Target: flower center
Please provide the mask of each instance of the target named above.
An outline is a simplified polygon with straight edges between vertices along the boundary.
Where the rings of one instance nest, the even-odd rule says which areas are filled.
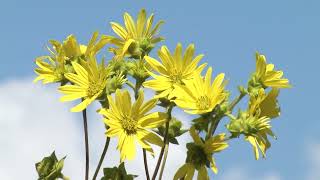
[[[201,96],[197,99],[196,103],[197,107],[202,110],[210,108],[210,99],[206,96]]]
[[[170,79],[171,79],[173,83],[182,84],[183,84],[182,79],[182,72],[178,70],[175,68],[174,67],[170,74]]]
[[[121,121],[120,122],[122,126],[122,127],[126,132],[128,134],[135,134],[136,132],[137,121],[131,117],[126,115],[121,119]]]
[[[89,82],[89,86],[87,90],[87,93],[88,97],[92,97],[98,93],[103,87],[101,86],[103,85],[96,82]]]

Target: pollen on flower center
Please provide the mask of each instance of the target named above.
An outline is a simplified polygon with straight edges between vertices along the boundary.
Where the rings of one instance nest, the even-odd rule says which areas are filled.
[[[182,72],[177,70],[175,67],[170,74],[170,78],[173,82],[174,83],[182,84]]]
[[[197,99],[196,103],[197,107],[202,110],[205,109],[211,108],[210,107],[210,99],[206,96],[201,96]]]
[[[91,82],[90,81],[89,86],[87,90],[87,93],[88,97],[92,97],[98,93],[102,88],[102,84],[100,84],[95,82]]]
[[[137,122],[136,120],[129,116],[127,116],[125,115],[121,120],[120,122],[122,127],[126,132],[128,134],[134,134],[136,132],[136,128]]]

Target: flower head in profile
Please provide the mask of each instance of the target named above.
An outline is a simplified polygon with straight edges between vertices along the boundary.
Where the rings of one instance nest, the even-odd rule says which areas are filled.
[[[111,137],[118,136],[118,144],[117,149],[120,150],[120,158],[122,162],[126,159],[132,160],[135,156],[136,152],[135,142],[138,142],[144,149],[153,154],[153,151],[149,143],[157,145],[162,146],[163,142],[161,138],[154,133],[147,129],[156,128],[160,126],[165,122],[167,118],[167,114],[159,112],[150,113],[148,112],[156,106],[157,100],[153,99],[144,103],[144,95],[143,91],[140,91],[137,100],[132,105],[130,95],[127,90],[122,91],[118,89],[115,94],[115,98],[108,94],[109,109],[102,109],[98,112],[105,116],[104,123],[109,127],[106,133],[106,136]]]
[[[52,54],[47,56],[43,56],[36,58],[35,62],[38,67],[35,70],[35,72],[38,76],[34,79],[34,83],[35,82],[42,80],[43,84],[51,83],[60,82],[64,81],[64,73],[66,73],[65,60],[65,58],[62,51],[62,44],[57,41],[52,40],[48,42],[50,42],[53,48],[52,49],[48,47],[48,51]]]
[[[257,51],[256,56],[256,71],[253,76],[249,83],[249,87],[258,87],[256,88],[252,88],[258,90],[262,87],[263,88],[271,87],[272,88],[287,88],[291,87],[291,86],[288,79],[283,78],[283,71],[278,71],[274,70],[274,64],[267,64],[265,56],[260,54]]]
[[[59,91],[66,95],[60,98],[61,101],[70,101],[82,98],[83,101],[79,104],[71,109],[72,112],[79,112],[83,110],[96,99],[101,96],[102,96],[107,83],[108,73],[106,68],[103,62],[99,65],[98,64],[95,57],[91,56],[89,60],[85,62],[83,60],[82,65],[76,62],[72,62],[72,65],[76,73],[66,73],[65,76],[72,84],[70,85],[66,85],[59,87]]]
[[[224,80],[224,74],[222,73],[215,78],[213,82],[211,82],[212,72],[211,66],[207,71],[205,77],[201,77],[199,73],[193,80],[185,81],[185,85],[176,85],[172,95],[176,97],[174,101],[177,105],[185,110],[185,112],[192,114],[202,114],[210,112],[219,104],[225,101],[228,95],[226,91],[224,90],[226,83]]]
[[[183,55],[182,49],[182,45],[178,42],[175,51],[172,55],[166,46],[162,46],[160,50],[158,51],[158,55],[162,63],[161,63],[155,59],[148,56],[144,56],[146,61],[157,74],[150,72],[149,73],[154,79],[144,82],[143,85],[144,87],[152,89],[159,93],[156,97],[162,98],[163,97],[167,97],[167,95],[170,100],[172,97],[172,92],[175,86],[173,85],[183,85],[188,80],[194,79],[197,75],[198,76],[206,65],[207,64],[203,64],[198,67],[198,62],[202,59],[203,55],[199,55],[194,58],[194,45],[190,44]]]
[[[255,154],[255,159],[258,160],[260,155],[259,156],[259,151],[261,152],[263,157],[266,157],[266,152],[271,146],[269,139],[268,141],[268,136],[275,138],[277,138],[271,130],[270,119],[279,116],[280,110],[277,104],[278,89],[272,89],[266,96],[264,89],[260,89],[258,96],[251,96],[249,106],[248,111],[244,112],[239,112],[238,118],[233,118],[229,124],[228,123],[227,128],[231,133],[232,135],[236,137],[242,134],[245,136],[245,140],[249,142],[252,146]]]
[[[79,44],[77,41],[76,37],[73,35],[69,35],[63,43],[63,48],[65,56],[69,59],[67,60],[73,60],[79,57],[81,57],[88,58],[89,56],[96,55],[109,41],[109,39],[105,36],[104,35],[98,40],[99,33],[98,32],[94,32],[88,44],[88,45]]]
[[[196,169],[198,172],[198,180],[209,180],[208,171],[207,173],[207,168],[210,167],[214,173],[217,173],[218,171],[215,161],[213,157],[213,154],[221,151],[227,148],[228,144],[225,141],[225,134],[223,133],[215,136],[205,141],[202,140],[196,132],[193,126],[190,130],[190,134],[194,141],[193,143],[188,143],[187,146],[188,151],[187,154],[186,164],[179,168],[174,177],[174,180],[177,180],[181,178],[185,178],[185,180],[192,180]]]
[[[157,43],[163,40],[163,38],[157,36],[158,31],[160,27],[164,22],[160,20],[153,28],[152,26],[154,17],[153,13],[147,20],[145,8],[139,12],[136,23],[133,19],[130,14],[126,13],[124,15],[124,20],[125,28],[119,24],[115,22],[111,22],[111,26],[113,30],[120,38],[109,36],[111,42],[118,48],[111,49],[116,55],[121,56],[128,55],[134,58],[138,59],[142,56],[148,54],[154,46]]]

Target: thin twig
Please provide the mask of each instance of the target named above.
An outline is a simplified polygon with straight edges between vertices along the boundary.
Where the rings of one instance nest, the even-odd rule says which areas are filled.
[[[146,155],[146,151],[147,150],[143,149],[143,154],[144,164],[146,176],[147,180],[150,180],[150,177],[148,168],[148,164]]]
[[[165,148],[165,144],[167,143],[169,127],[169,123],[172,117],[171,118],[171,114],[173,107],[173,105],[170,105],[167,112],[168,116],[168,119],[166,123],[164,138],[163,140],[164,144],[161,149],[159,156],[154,173],[152,177],[152,180],[156,180],[155,179],[159,170],[160,165],[163,157]]]
[[[104,159],[107,151],[108,149],[109,144],[110,140],[110,137],[107,137],[106,140],[103,151],[100,158],[99,162],[93,177],[93,180],[96,180],[98,174]]]
[[[162,165],[160,169],[159,178],[159,180],[163,179],[162,178],[162,177],[164,170],[168,154],[169,144],[168,139],[165,145],[165,148],[164,153]]]
[[[89,145],[88,136],[88,132],[87,117],[86,110],[85,108],[82,112],[83,117],[84,133],[85,143],[86,159],[85,175],[85,180],[88,180],[89,174]]]

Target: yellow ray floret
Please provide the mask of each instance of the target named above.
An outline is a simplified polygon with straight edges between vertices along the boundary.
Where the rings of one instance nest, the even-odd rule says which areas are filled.
[[[155,79],[147,81],[143,83],[144,87],[152,89],[159,93],[156,97],[165,97],[172,98],[171,94],[175,86],[173,85],[183,85],[186,81],[191,80],[198,76],[202,71],[206,64],[204,64],[197,66],[201,59],[202,59],[203,55],[199,55],[194,58],[194,45],[190,44],[183,55],[182,49],[182,45],[178,42],[175,51],[172,55],[166,46],[162,46],[158,53],[161,63],[155,59],[148,56],[145,57],[146,62],[150,65],[152,69],[159,74],[155,74],[151,72],[148,73]]]
[[[82,56],[86,57],[88,58],[90,56],[95,55],[110,41],[108,37],[107,39],[107,36],[102,35],[100,39],[98,39],[99,34],[98,32],[94,32],[88,44],[89,45],[83,45],[78,43],[75,36],[73,35],[69,35],[63,43],[63,49],[66,57],[70,58],[68,59],[76,58]]]
[[[258,81],[263,84],[263,86],[267,87],[278,88],[287,88],[291,87],[288,79],[282,78],[283,74],[283,71],[278,71],[274,70],[274,65],[272,64],[267,64],[265,56],[260,54],[257,51],[256,56],[256,70],[255,75]]]
[[[67,85],[59,87],[59,91],[65,95],[59,100],[63,101],[70,101],[81,98],[84,100],[81,103],[71,109],[72,112],[79,112],[83,110],[96,99],[102,95],[107,83],[108,74],[104,65],[105,64],[98,65],[96,59],[93,57],[91,57],[88,62],[82,62],[85,64],[81,65],[75,62],[72,62],[72,65],[76,73],[68,73],[64,75],[69,81],[73,83],[72,85]]]
[[[193,152],[188,152],[187,163],[183,165],[183,166],[179,168],[174,177],[174,180],[177,180],[181,178],[185,178],[185,180],[192,180],[195,170],[199,171],[198,172],[198,176],[197,179],[200,180],[209,180],[209,178],[206,165],[209,164],[211,169],[214,173],[217,173],[218,171],[215,161],[213,157],[213,154],[221,151],[227,148],[229,146],[228,145],[225,141],[225,134],[223,133],[215,136],[205,141],[202,140],[196,132],[194,127],[191,127],[190,132],[190,134],[194,142],[191,149],[188,148],[188,151],[195,151]]]
[[[118,136],[118,144],[117,149],[120,150],[120,158],[122,162],[126,159],[132,160],[135,156],[136,152],[135,142],[138,142],[144,149],[153,154],[153,151],[149,143],[157,145],[162,146],[163,142],[161,138],[149,130],[148,129],[156,128],[164,124],[167,119],[167,114],[159,112],[150,113],[148,112],[156,106],[157,100],[152,98],[150,101],[143,103],[144,99],[144,95],[143,91],[140,91],[137,100],[132,105],[130,95],[127,90],[121,91],[118,89],[115,94],[115,98],[112,98],[112,96],[108,95],[109,109],[102,109],[98,112],[105,116],[104,123],[109,127],[106,133],[106,136],[111,137]]]
[[[225,85],[226,85],[226,81],[224,81],[224,74],[222,73],[217,76],[211,85],[212,68],[210,67],[207,71],[204,79],[199,73],[194,79],[185,82],[185,85],[175,85],[175,89],[172,94],[177,98],[174,101],[177,105],[185,110],[185,112],[192,114],[202,114],[210,112],[219,104],[223,102],[227,98],[227,94],[224,89]]]
[[[152,26],[154,17],[153,13],[147,20],[146,15],[146,11],[143,9],[139,12],[136,23],[128,12],[124,14],[124,21],[125,27],[115,22],[111,22],[111,26],[113,30],[120,38],[109,36],[109,37],[114,45],[118,48],[112,50],[118,55],[122,55],[122,56],[126,54],[137,55],[141,54],[143,52],[135,52],[140,50],[148,52],[148,48],[152,48],[151,46],[156,43],[163,40],[163,38],[156,36],[160,27],[164,22],[160,20],[153,28]]]
[[[62,51],[62,44],[57,41],[52,40],[50,41],[49,41],[53,48],[52,49],[48,47],[47,48],[51,54],[50,56],[43,56],[36,58],[35,62],[38,67],[35,70],[35,72],[38,76],[34,79],[34,83],[35,82],[42,80],[43,84],[58,82],[59,82],[63,81],[64,77],[64,73],[66,72],[65,67],[65,58]]]

